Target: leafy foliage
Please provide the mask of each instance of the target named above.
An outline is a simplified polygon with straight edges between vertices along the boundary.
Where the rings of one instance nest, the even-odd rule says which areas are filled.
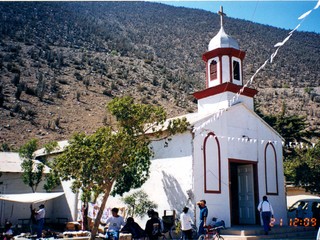
[[[284,153],[285,161],[290,158],[297,155],[295,151],[297,142],[302,142],[310,144],[310,140],[314,137],[319,137],[319,131],[308,131],[308,125],[307,120],[305,116],[288,115],[286,106],[283,102],[282,110],[279,114],[275,115],[264,115],[259,111],[256,112],[271,126],[284,138],[285,142]]]
[[[284,102],[282,105],[282,109],[280,113],[276,115],[270,115],[262,116],[263,119],[269,124],[284,138],[286,142],[284,143],[293,142],[310,142],[306,139],[311,136],[311,133],[310,133],[306,130],[307,128],[306,116],[289,115],[287,114],[287,110],[286,105]]]
[[[128,216],[134,217],[137,216],[141,218],[145,215],[148,209],[152,209],[157,208],[157,204],[153,202],[148,199],[148,195],[142,190],[135,192],[121,199],[126,204],[128,211]]]
[[[19,149],[19,153],[20,157],[24,158],[25,159],[32,159],[33,157],[33,153],[37,150],[37,146],[38,144],[36,139],[31,139],[30,141],[25,144]]]
[[[9,152],[10,150],[10,148],[8,144],[6,143],[2,143],[0,148],[1,150],[1,151],[5,152]]]
[[[46,181],[44,185],[44,189],[48,192],[49,192],[60,184],[60,179],[58,175],[55,171],[53,171],[51,172],[45,176],[45,179]],[[49,167],[52,165],[48,164]]]
[[[300,186],[304,188],[308,191],[315,194],[320,194],[320,184],[319,180],[320,172],[320,140],[313,148],[306,149],[298,151],[298,156],[294,158],[290,161],[286,161],[285,164],[286,173],[290,176],[289,180],[292,180],[296,186]]]
[[[21,165],[23,171],[22,175],[22,179],[24,183],[28,185],[32,190],[34,193],[42,179],[43,175],[44,164],[41,163],[35,164],[33,160],[33,154],[34,152],[37,148],[37,141],[36,139],[32,139],[20,148],[19,153],[19,154],[23,160],[22,164]]]
[[[134,104],[134,100],[131,96],[126,96],[122,98],[116,98],[108,104],[107,108],[116,119],[118,123],[116,127],[118,128],[122,128],[130,134],[134,134],[145,133],[147,129],[145,125],[148,123],[155,123],[150,126],[154,127],[157,125],[162,124],[166,118],[166,114],[162,107],[158,107],[146,104]]]
[[[44,145],[45,152],[48,153],[52,152],[54,150],[58,147],[58,143],[56,141],[52,141]]]

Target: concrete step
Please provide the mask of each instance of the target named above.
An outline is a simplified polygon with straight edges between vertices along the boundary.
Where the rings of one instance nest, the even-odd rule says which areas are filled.
[[[228,229],[221,230],[221,236],[226,240],[244,240],[267,239],[315,239],[317,234],[317,229],[310,227],[287,227],[289,226],[281,227],[277,226],[273,228],[268,235],[265,235],[262,227],[258,226],[246,226],[242,227],[237,225],[236,227],[232,227]]]

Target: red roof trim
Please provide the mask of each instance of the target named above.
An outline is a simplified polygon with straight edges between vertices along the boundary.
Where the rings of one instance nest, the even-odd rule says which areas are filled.
[[[246,53],[243,51],[232,48],[219,48],[212,50],[203,54],[202,59],[206,62],[210,59],[217,56],[227,55],[239,58],[242,60],[244,59]]]
[[[235,93],[241,92],[240,91],[242,87],[243,86],[236,85],[232,83],[228,82],[227,82],[204,90],[193,93],[193,96],[198,100],[207,97],[222,93],[223,92],[227,92],[227,91]],[[246,96],[251,97],[253,98],[258,92],[257,90],[245,87],[243,92],[240,94]]]

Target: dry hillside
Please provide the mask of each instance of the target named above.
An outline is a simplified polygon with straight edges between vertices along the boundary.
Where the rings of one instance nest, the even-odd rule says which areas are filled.
[[[178,8],[156,3],[138,2],[0,2],[0,144],[8,146],[14,150],[32,138],[39,139],[41,145],[53,140],[57,141],[67,139],[75,132],[83,131],[91,133],[101,126],[106,118],[105,105],[114,96],[132,95],[140,102],[161,105],[167,110],[169,117],[196,111],[196,103],[191,94],[204,88],[205,67],[201,57],[206,50],[210,40],[219,30],[219,19],[218,15],[203,11],[184,8]],[[257,77],[251,87],[259,89],[257,100],[265,114],[278,113],[283,102],[287,104],[289,113],[307,116],[311,127],[315,128],[319,125],[320,103],[319,75],[320,35],[314,33],[296,32],[286,45],[281,49],[273,63],[268,65]],[[241,50],[246,51],[244,73],[245,79],[249,80],[252,75],[274,51],[273,45],[287,37],[288,31],[241,20],[225,18],[225,31],[239,41]]]

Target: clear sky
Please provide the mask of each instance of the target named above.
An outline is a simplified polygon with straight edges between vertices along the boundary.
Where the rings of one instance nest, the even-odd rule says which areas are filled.
[[[320,0],[316,1],[307,0],[297,1],[268,1],[264,0],[256,1],[229,1],[231,0],[218,1],[212,0],[214,1],[155,1],[174,6],[178,6],[201,9],[216,13],[219,11],[220,6],[223,6],[223,10],[227,15],[229,17],[248,20],[254,22],[268,25],[290,30],[294,29],[300,22],[301,24],[297,31],[304,31],[320,33],[320,7],[314,9]],[[302,20],[298,20],[298,18],[309,10],[313,10],[310,14]]]

